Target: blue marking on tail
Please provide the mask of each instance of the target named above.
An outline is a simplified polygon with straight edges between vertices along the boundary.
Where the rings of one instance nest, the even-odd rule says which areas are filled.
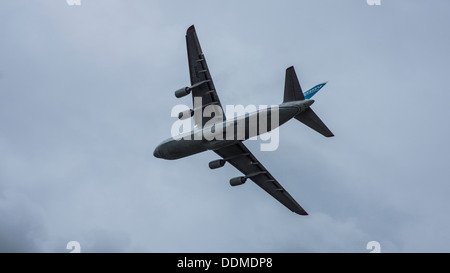
[[[308,90],[309,91],[304,92],[304,97],[305,99],[309,99],[315,95],[327,82],[326,82],[319,84]]]

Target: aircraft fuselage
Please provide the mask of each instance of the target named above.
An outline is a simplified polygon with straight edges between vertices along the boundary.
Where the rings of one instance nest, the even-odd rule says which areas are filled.
[[[153,153],[155,157],[170,160],[178,159],[202,152],[208,150],[214,150],[228,146],[271,131],[277,128],[310,107],[314,102],[314,100],[304,100],[300,101],[292,101],[283,103],[275,107],[270,107],[240,116],[229,120],[225,120],[203,128],[194,128],[192,131],[167,139],[157,146]]]

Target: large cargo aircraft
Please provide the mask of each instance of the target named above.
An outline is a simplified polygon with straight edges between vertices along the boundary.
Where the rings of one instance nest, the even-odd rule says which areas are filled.
[[[209,150],[213,151],[221,158],[208,163],[211,169],[220,168],[228,162],[245,175],[230,179],[231,186],[243,185],[247,179],[251,180],[292,211],[301,215],[308,215],[307,213],[243,144],[244,140],[272,131],[289,120],[294,118],[326,137],[333,137],[333,134],[314,112],[310,106],[315,102],[310,98],[319,91],[326,83],[320,84],[303,93],[293,66],[286,69],[284,96],[283,102],[276,107],[270,107],[227,120],[225,116],[203,53],[201,49],[195,28],[191,26],[187,31],[186,37],[191,86],[182,88],[175,92],[176,97],[180,98],[192,93],[194,108],[179,114],[179,118],[183,119],[192,117],[194,121],[194,130],[177,137],[174,136],[162,142],[154,151],[154,157],[171,160],[181,158]],[[241,124],[245,124],[244,130],[240,130]],[[205,116],[206,108],[210,109]]]

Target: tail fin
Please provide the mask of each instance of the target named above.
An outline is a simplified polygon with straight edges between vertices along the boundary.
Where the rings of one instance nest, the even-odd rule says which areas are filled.
[[[326,83],[319,84],[306,92],[305,95],[303,93],[297,76],[293,66],[287,68],[286,73],[284,94],[284,98],[283,102],[297,101],[301,100],[305,100],[305,96],[309,99],[323,87]],[[326,137],[333,137],[334,135],[321,120],[314,112],[310,107],[309,108],[297,115],[295,118],[309,127]]]
[[[305,99],[309,99],[315,95],[327,82],[325,82],[320,84],[319,84],[310,89],[303,94],[305,98]]]
[[[285,81],[284,98],[283,102],[287,102],[294,101],[303,100],[305,99],[298,79],[293,66],[292,66],[288,68],[287,67]]]

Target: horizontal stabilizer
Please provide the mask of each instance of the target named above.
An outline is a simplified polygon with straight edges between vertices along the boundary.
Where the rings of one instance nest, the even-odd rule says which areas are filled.
[[[328,82],[324,82],[324,83],[319,84],[310,89],[303,94],[305,99],[310,99]]]
[[[283,102],[287,102],[294,101],[303,100],[305,99],[297,76],[295,70],[293,66],[290,67],[286,69],[285,82],[284,97]]]
[[[319,133],[325,136],[326,137],[333,137],[334,135],[321,120],[314,112],[311,108],[309,108],[296,116],[295,115],[295,119],[296,119],[308,126]]]

